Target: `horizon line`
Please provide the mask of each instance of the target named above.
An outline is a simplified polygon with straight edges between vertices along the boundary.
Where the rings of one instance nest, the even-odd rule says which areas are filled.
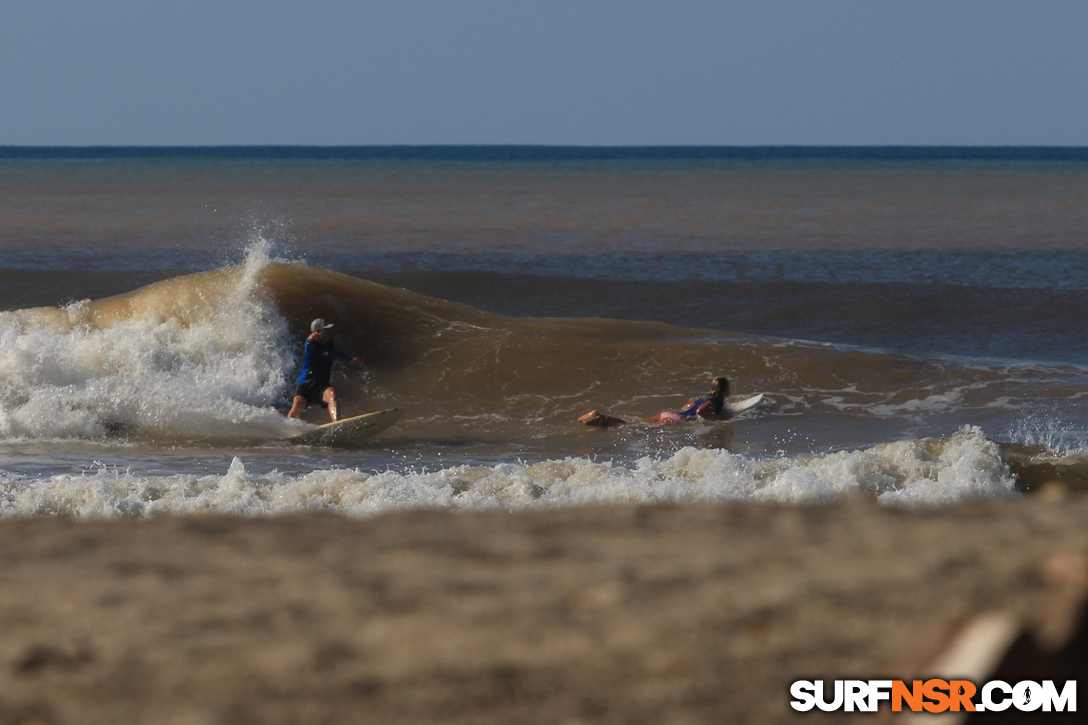
[[[960,145],[623,145],[477,144],[371,144],[347,145],[269,144],[148,145],[0,145],[0,159],[13,160],[24,159],[158,158],[360,160],[534,161],[581,160],[760,160],[791,159],[986,160],[1088,160],[1088,146]]]

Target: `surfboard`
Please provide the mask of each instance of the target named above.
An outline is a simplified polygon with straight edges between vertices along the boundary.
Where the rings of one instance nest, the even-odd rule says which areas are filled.
[[[346,445],[361,442],[383,431],[398,421],[403,413],[402,409],[392,408],[340,420],[294,436],[288,439],[292,443],[306,445],[316,445],[323,446]]]
[[[761,393],[734,403],[726,403],[724,407],[730,416],[736,416],[759,405],[765,395]]]

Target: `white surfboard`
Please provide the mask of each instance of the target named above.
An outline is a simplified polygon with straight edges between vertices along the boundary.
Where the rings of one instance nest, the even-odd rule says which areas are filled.
[[[731,416],[736,416],[759,405],[765,395],[761,393],[734,403],[725,403],[724,410]]]
[[[398,421],[403,413],[402,409],[392,408],[349,418],[323,425],[315,429],[292,437],[288,439],[291,443],[322,446],[347,445],[363,441],[383,431]]]

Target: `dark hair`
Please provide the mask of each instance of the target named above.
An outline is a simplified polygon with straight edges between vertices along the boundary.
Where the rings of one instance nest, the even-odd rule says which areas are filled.
[[[714,395],[727,396],[729,393],[729,382],[727,378],[722,376],[714,378],[712,382],[712,392]]]

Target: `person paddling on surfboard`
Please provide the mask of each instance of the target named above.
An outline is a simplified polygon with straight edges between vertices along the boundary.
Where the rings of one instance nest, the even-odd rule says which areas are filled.
[[[713,379],[711,393],[690,402],[677,411],[664,411],[654,416],[638,421],[645,424],[663,424],[681,422],[698,418],[709,420],[719,416],[725,407],[725,399],[729,394],[729,382],[727,378],[720,376]],[[606,428],[624,425],[626,421],[593,410],[577,419],[585,425],[589,426]]]
[[[364,364],[363,358],[351,356],[337,348],[333,342],[332,331],[333,325],[318,317],[311,322],[311,332],[305,343],[302,369],[296,381],[296,387],[291,409],[288,413],[287,418],[299,418],[309,403],[317,403],[327,409],[333,422],[340,420],[336,390],[330,385],[332,366],[336,358],[347,360],[359,366]]]

